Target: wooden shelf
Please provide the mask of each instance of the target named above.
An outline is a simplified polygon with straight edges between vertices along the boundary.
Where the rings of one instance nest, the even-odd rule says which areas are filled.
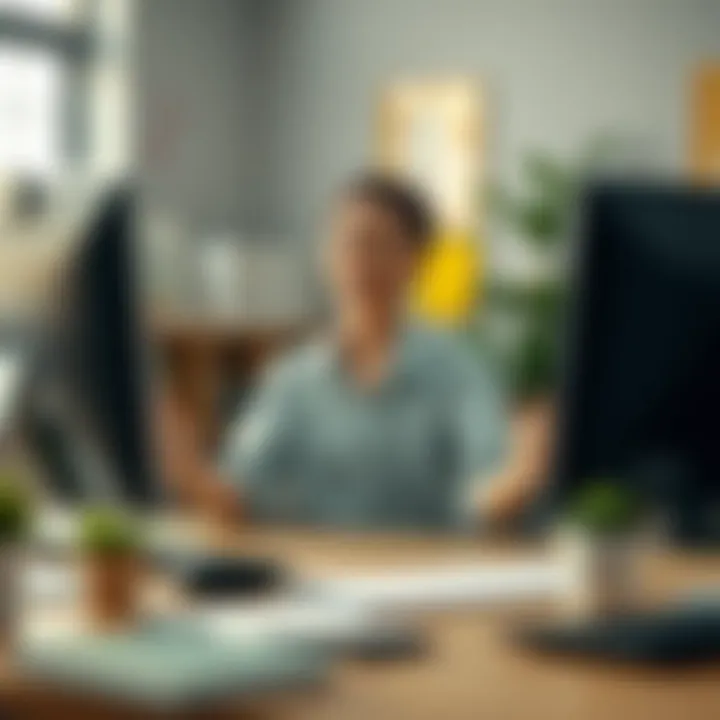
[[[150,331],[165,368],[165,391],[173,394],[173,400],[183,411],[192,423],[202,445],[211,451],[216,447],[222,433],[223,423],[221,408],[223,399],[229,388],[241,389],[251,385],[262,367],[276,354],[301,338],[307,330],[307,324],[298,323],[256,324],[214,319],[165,315],[153,318]]]

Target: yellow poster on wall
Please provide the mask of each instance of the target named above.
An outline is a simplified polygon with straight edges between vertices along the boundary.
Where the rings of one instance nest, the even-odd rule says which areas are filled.
[[[441,81],[409,81],[392,84],[384,93],[380,105],[378,135],[379,158],[382,166],[417,183],[431,197],[439,222],[438,237],[428,253],[417,279],[414,302],[417,311],[425,318],[449,324],[463,322],[474,308],[479,289],[480,267],[478,237],[481,225],[480,211],[482,112],[479,90],[474,82],[464,79]]]
[[[720,185],[720,62],[706,64],[698,70],[694,78],[692,89],[692,104],[690,118],[690,164],[693,177],[699,182],[714,185]]]
[[[425,319],[445,325],[453,325],[461,323],[469,317],[477,303],[481,266],[478,248],[474,237],[466,232],[449,229],[442,232],[430,248],[422,264],[414,289],[413,305],[419,315]]]

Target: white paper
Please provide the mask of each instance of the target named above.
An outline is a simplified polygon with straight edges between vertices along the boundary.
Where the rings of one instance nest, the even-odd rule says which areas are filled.
[[[266,599],[251,603],[205,604],[192,610],[191,620],[193,624],[198,624],[218,640],[233,642],[237,640],[279,636],[301,640],[346,641],[365,636],[376,624],[375,619],[360,607],[331,603],[306,601],[292,598],[270,601]]]
[[[479,564],[399,571],[394,569],[363,577],[317,579],[303,582],[285,598],[269,602],[265,600],[249,603],[206,604],[193,610],[192,619],[220,640],[231,642],[250,638],[280,636],[323,641],[350,641],[362,638],[387,624],[413,613],[463,606],[485,607],[508,601],[533,600],[556,597],[563,591],[565,574],[560,566],[544,561],[524,561],[520,562],[488,562]]]
[[[7,431],[7,424],[12,421],[12,416],[19,393],[22,365],[21,358],[16,354],[8,354],[0,355],[0,436]]]
[[[32,606],[39,603],[55,604],[59,602],[66,603],[78,600],[80,589],[80,574],[76,564],[34,560],[25,567],[21,592],[24,601]]]
[[[565,586],[565,574],[561,567],[546,560],[529,561],[505,561],[400,571],[395,569],[372,575],[361,577],[317,580],[314,592],[316,597],[336,600],[345,604],[356,604],[367,609],[386,610],[417,610],[460,605],[484,605],[508,601],[542,599],[557,596]]]

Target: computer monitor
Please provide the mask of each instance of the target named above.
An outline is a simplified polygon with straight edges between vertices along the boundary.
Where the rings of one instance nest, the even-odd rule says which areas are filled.
[[[24,428],[32,456],[40,465],[51,495],[64,504],[110,500],[142,508],[155,505],[160,499],[160,487],[156,477],[148,401],[149,391],[141,316],[138,265],[135,255],[135,205],[130,187],[117,187],[103,194],[96,206],[90,223],[83,228],[62,268],[55,305],[44,333],[44,351],[35,373],[26,408]]]
[[[656,500],[677,539],[690,542],[720,539],[720,269],[720,192],[682,187],[624,183],[598,185],[589,189],[582,205],[581,237],[560,420],[556,476],[557,496],[566,499],[584,480],[595,478],[618,478],[631,483]]]

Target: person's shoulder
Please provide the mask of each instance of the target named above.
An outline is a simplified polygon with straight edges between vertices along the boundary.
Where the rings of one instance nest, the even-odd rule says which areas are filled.
[[[421,361],[428,363],[453,364],[465,362],[469,357],[469,348],[466,339],[458,332],[450,329],[431,326],[426,324],[414,323],[410,328],[408,333],[411,348],[414,355]]]
[[[476,343],[472,343],[467,335],[456,329],[442,328],[420,324],[413,324],[411,331],[411,341],[416,362],[427,368],[432,368],[449,382],[457,381],[468,375],[492,376],[494,372],[492,359],[486,349]]]

